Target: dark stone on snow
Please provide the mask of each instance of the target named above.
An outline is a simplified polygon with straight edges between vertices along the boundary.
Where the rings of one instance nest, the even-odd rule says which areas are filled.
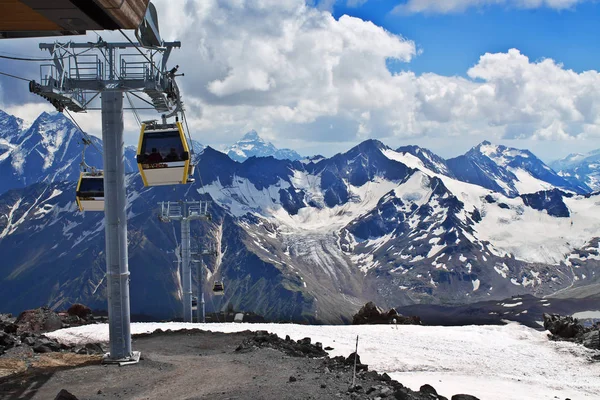
[[[92,314],[92,310],[88,307],[82,304],[76,303],[71,306],[67,311],[68,315],[72,316],[76,316],[82,319],[87,319]]]
[[[583,345],[588,348],[597,350],[600,349],[600,331],[596,330],[595,331],[591,331],[583,334],[582,341]]]
[[[354,365],[355,361],[356,363],[357,364],[361,364],[360,356],[357,353],[353,352],[346,358],[345,363],[348,365]]]
[[[551,314],[543,313],[544,325],[544,329],[549,330],[552,334],[561,338],[570,339],[574,338],[580,334],[584,332],[584,327],[578,323],[578,320],[571,317],[565,317],[555,314]]]
[[[328,355],[323,349],[321,345],[314,345],[310,344],[311,340],[310,338],[305,338],[298,341],[297,342],[291,339],[287,340],[280,339],[276,334],[271,334],[265,331],[257,331],[253,337],[244,340],[236,349],[237,352],[248,352],[258,348],[267,347],[279,350],[291,356],[298,357],[324,357]]]
[[[406,317],[398,314],[394,308],[390,309],[387,313],[377,306],[372,302],[368,302],[354,315],[352,323],[356,325],[361,324],[408,324],[421,325],[421,320],[418,316]]]
[[[297,378],[293,376],[290,376],[289,378],[289,382],[296,382],[297,380]]]
[[[433,395],[437,397],[437,391],[431,385],[427,384],[420,386],[420,392],[423,393]]]
[[[57,395],[54,399],[55,400],[78,400],[78,398],[66,390],[64,389],[62,389]]]
[[[458,394],[453,396],[452,396],[451,400],[480,400],[476,397],[471,395],[463,394]]]

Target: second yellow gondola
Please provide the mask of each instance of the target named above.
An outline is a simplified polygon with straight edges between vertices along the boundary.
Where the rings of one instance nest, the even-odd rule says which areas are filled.
[[[216,295],[224,295],[224,286],[223,281],[215,281],[213,287],[213,294]]]
[[[189,145],[185,137],[181,123],[177,122],[173,124],[142,124],[137,153],[137,162],[140,173],[145,186],[152,186],[182,184],[190,182],[189,175],[191,171],[191,165]]]
[[[81,172],[80,175],[76,191],[76,201],[80,211],[104,211],[104,182],[103,171],[94,171],[90,172]]]

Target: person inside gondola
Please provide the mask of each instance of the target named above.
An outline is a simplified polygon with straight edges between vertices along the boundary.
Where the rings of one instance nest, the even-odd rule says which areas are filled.
[[[180,158],[175,148],[170,148],[170,151],[165,158],[166,163],[167,162],[171,162],[178,161],[180,160]]]
[[[152,148],[152,152],[149,155],[147,159],[147,162],[151,164],[163,162],[163,159],[161,155],[157,150],[157,148]]]

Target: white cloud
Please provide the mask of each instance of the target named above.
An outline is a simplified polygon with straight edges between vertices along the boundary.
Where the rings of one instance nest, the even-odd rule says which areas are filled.
[[[170,65],[178,64],[186,76],[179,78],[193,138],[216,147],[236,141],[246,130],[255,129],[278,146],[289,146],[308,153],[330,153],[347,149],[349,145],[365,138],[379,138],[392,145],[408,141],[448,143],[473,142],[479,139],[556,141],[576,138],[580,141],[600,138],[600,75],[595,70],[577,73],[550,59],[533,61],[515,48],[504,53],[484,54],[464,77],[451,77],[430,73],[417,75],[409,71],[393,74],[385,66],[389,57],[407,63],[417,54],[413,42],[360,19],[344,16],[337,20],[327,12],[306,6],[303,0],[219,0],[187,1],[184,8],[168,7],[168,0],[158,0],[161,30],[165,40],[182,40],[182,50],[174,50]],[[100,135],[100,112],[75,116],[84,129]],[[136,144],[137,130],[131,114],[125,115],[127,144]],[[38,105],[34,104],[8,110],[25,118],[39,111]],[[145,112],[141,119],[157,118],[157,113]]]
[[[532,9],[545,7],[558,10],[573,8],[577,4],[594,0],[442,0],[409,0],[393,8],[393,12],[405,14],[422,13],[442,14],[462,12],[470,8],[480,8],[497,5],[525,9]]]

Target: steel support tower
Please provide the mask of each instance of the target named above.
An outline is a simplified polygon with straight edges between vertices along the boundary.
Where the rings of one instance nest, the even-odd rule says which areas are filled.
[[[196,319],[198,323],[205,323],[205,310],[204,287],[204,274],[205,266],[204,262],[201,258],[200,260],[192,260],[193,263],[196,263],[197,267],[197,312]],[[198,253],[194,253],[194,255],[206,256],[207,255],[217,256],[217,252],[211,245],[209,249],[204,249]]]
[[[199,323],[205,323],[205,303],[203,286],[204,284],[204,270],[205,266],[203,260],[192,260],[197,266],[197,304],[196,321]]]
[[[181,273],[183,297],[183,322],[192,322],[192,276],[191,269],[190,222],[193,220],[212,220],[211,216],[208,211],[209,202],[205,201],[178,201],[176,202],[163,202],[158,204],[161,205],[160,219],[164,222],[168,222],[177,220],[181,222]]]
[[[182,107],[173,73],[168,73],[166,65],[172,49],[180,47],[180,42],[164,42],[161,47],[150,50],[140,49],[135,43],[108,43],[99,38],[97,43],[62,43],[40,44],[40,49],[49,51],[54,63],[40,66],[41,83],[30,81],[29,90],[51,102],[60,113],[65,109],[77,112],[87,111],[88,105],[99,95],[101,100],[105,204],[105,230],[110,352],[105,356],[105,362],[127,364],[139,361],[140,354],[131,348],[129,280],[127,241],[126,187],[125,182],[123,125],[123,96],[129,92],[144,92],[151,100],[150,104],[159,112],[172,114]]]

